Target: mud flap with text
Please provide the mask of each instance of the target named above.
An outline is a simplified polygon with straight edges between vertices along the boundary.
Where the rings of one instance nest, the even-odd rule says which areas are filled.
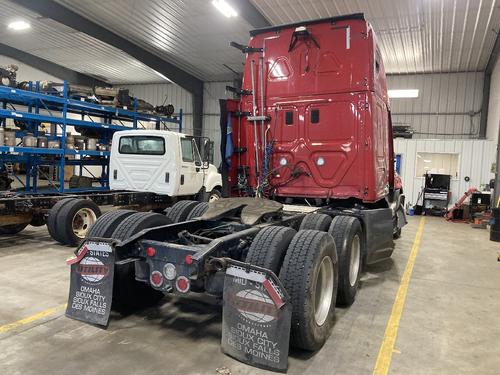
[[[236,359],[253,366],[276,371],[286,371],[288,364],[289,337],[291,321],[291,307],[288,296],[283,286],[275,274],[268,270],[243,263],[230,260],[226,270],[223,295],[223,314],[222,347],[223,352]]]
[[[111,242],[104,240],[86,240],[77,251],[76,257],[70,259],[66,262],[71,265],[70,288],[69,296],[67,305],[66,316],[92,324],[107,326],[111,308],[113,286],[115,251]]]

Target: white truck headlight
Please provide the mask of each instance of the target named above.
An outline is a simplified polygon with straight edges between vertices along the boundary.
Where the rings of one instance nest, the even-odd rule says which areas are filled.
[[[318,166],[323,166],[325,163],[325,161],[323,157],[319,157],[316,162]]]
[[[282,157],[279,162],[281,166],[286,166],[288,162],[286,158],[284,157]]]

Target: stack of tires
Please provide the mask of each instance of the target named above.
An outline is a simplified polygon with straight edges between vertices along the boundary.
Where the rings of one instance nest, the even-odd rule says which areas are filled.
[[[336,305],[348,306],[353,303],[359,283],[363,250],[363,241],[361,225],[357,218],[346,216],[337,216],[333,218],[324,214],[313,213],[305,216],[298,231],[289,227],[271,226],[263,228],[255,237],[248,251],[246,262],[269,269],[279,277],[291,298],[292,310],[291,345],[305,350],[314,351],[322,347],[332,331]]]

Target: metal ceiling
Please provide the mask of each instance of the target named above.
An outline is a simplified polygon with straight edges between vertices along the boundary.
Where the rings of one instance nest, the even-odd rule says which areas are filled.
[[[149,82],[158,82],[162,80],[154,71],[123,52],[85,34],[64,26],[50,19],[43,18],[32,12],[7,0],[0,0],[0,39],[2,43],[36,56],[66,67],[72,70],[116,83]],[[22,32],[13,32],[7,29],[7,25],[13,20],[22,18],[31,22],[32,29]]]
[[[477,71],[484,71],[500,26],[500,0],[249,0],[273,25],[363,11],[376,30],[388,73],[403,73]],[[227,19],[214,8],[209,0],[105,0],[56,0],[57,2],[179,67],[204,81],[215,80],[227,80],[233,77],[231,70],[242,71],[242,53],[228,47],[230,40],[246,43],[251,25],[242,17]],[[49,19],[43,18],[8,0],[0,0],[0,37],[3,43],[83,73],[104,77],[113,83],[142,83],[163,81],[154,71],[118,49]],[[7,30],[6,25],[15,18],[26,18],[32,23],[32,31],[15,34]]]
[[[475,71],[484,71],[500,28],[500,0],[322,0],[251,0],[256,7],[273,25],[359,12],[364,12],[366,17],[374,27],[379,40],[386,72],[394,74],[405,73]]]
[[[171,0],[167,1],[153,0],[148,1],[126,0],[85,0],[76,2],[72,0],[56,0],[79,14],[149,50],[168,61],[180,66],[186,71],[205,81],[226,80],[232,78],[233,74],[230,70],[242,71],[242,53],[228,46],[230,40],[246,44],[249,35],[248,31],[252,28],[242,17],[227,19],[207,0]]]

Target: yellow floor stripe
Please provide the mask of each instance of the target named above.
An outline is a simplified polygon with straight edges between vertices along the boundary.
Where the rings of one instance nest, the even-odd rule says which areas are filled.
[[[398,332],[399,325],[405,302],[410,280],[415,262],[419,249],[422,235],[425,223],[425,217],[421,217],[411,252],[404,271],[396,297],[393,305],[391,314],[389,318],[385,332],[383,341],[380,348],[373,373],[375,375],[384,375],[388,374],[393,352],[395,351],[394,347]]]
[[[15,322],[0,326],[0,334],[16,329],[34,322],[57,313],[66,308],[66,303],[40,312],[31,316],[22,319]]]

